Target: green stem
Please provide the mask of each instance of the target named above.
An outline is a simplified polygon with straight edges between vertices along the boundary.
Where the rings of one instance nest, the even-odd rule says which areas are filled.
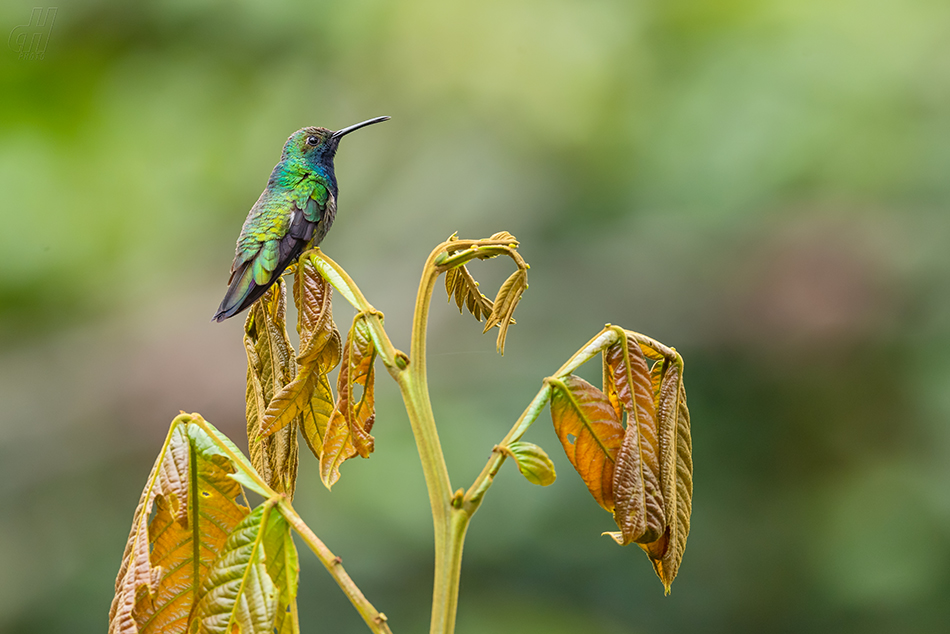
[[[411,363],[398,379],[419,453],[430,501],[434,524],[435,566],[430,634],[453,634],[455,621],[462,550],[461,540],[464,536],[467,522],[460,527],[454,526],[451,502],[452,496],[451,485],[436,427],[427,385],[426,362],[426,337],[428,314],[432,295],[439,272],[433,263],[443,248],[441,244],[430,255],[426,262],[418,291],[414,313],[410,349]]]
[[[608,324],[601,332],[596,335],[557,370],[551,378],[559,379],[572,373],[579,367],[594,357],[607,347],[614,344],[623,335]],[[470,516],[478,509],[484,496],[493,483],[494,478],[507,458],[506,453],[496,449],[482,471],[465,494],[461,508]],[[551,388],[547,379],[544,385],[497,447],[507,447],[510,443],[518,441],[540,414],[550,397]]]

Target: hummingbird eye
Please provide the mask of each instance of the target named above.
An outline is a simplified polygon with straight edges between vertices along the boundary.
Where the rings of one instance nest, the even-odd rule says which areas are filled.
[[[315,136],[309,136],[307,139],[307,143],[312,146],[315,146],[319,144],[319,138]]]

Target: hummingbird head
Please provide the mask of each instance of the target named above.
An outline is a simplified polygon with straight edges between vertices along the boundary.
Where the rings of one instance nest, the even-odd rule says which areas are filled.
[[[294,158],[301,160],[314,169],[332,170],[334,157],[343,136],[360,128],[376,123],[388,120],[389,116],[381,116],[335,131],[320,127],[309,127],[299,130],[292,135],[285,144],[282,159]]]

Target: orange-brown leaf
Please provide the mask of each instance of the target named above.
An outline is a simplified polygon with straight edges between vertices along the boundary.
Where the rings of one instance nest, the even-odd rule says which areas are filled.
[[[561,380],[551,378],[552,394],[550,407],[555,430],[570,461],[584,481],[595,500],[608,511],[614,511],[613,475],[616,457],[624,438],[624,430],[605,394],[576,375],[570,375]]]
[[[334,409],[333,397],[328,377],[324,375],[312,377],[315,382],[310,399],[302,410],[300,417],[300,425],[304,438],[315,457],[319,460],[322,456],[324,443],[323,441],[331,415]]]
[[[320,471],[321,479],[329,490],[341,475],[339,469],[343,462],[357,455],[357,450],[353,447],[351,431],[345,417],[337,407],[333,412],[328,423],[323,441],[323,448],[320,460]]]
[[[315,366],[328,363],[333,357],[332,353],[328,358],[314,359],[320,356],[326,346],[332,344],[332,338],[336,336],[337,362],[332,364],[331,368],[338,364],[339,344],[339,335],[332,318],[332,287],[321,275],[311,259],[305,258],[299,263],[294,285],[294,300],[298,310],[298,333],[300,337],[300,351],[297,363]]]
[[[297,373],[293,380],[277,391],[269,401],[261,421],[260,432],[261,436],[268,436],[294,421],[308,406],[312,398],[322,399],[323,395],[315,392],[320,377],[329,373],[340,361],[341,348],[340,337],[333,321],[331,308],[332,288],[324,279],[309,258],[305,258],[298,266],[294,284],[294,298],[298,311],[298,322],[297,327],[301,343],[301,350],[297,357]],[[317,444],[322,444],[322,439],[315,439]],[[307,440],[312,449],[314,444]]]
[[[344,411],[351,431],[353,445],[364,459],[374,450],[374,439],[369,433],[375,421],[374,374],[374,363],[376,356],[376,350],[365,317],[355,320],[350,337],[352,343],[348,347],[348,371],[345,378],[341,372],[338,383],[338,392],[346,394],[346,407]],[[362,394],[356,399],[354,390],[358,387],[362,388]]]
[[[613,391],[627,413],[627,425],[624,439],[616,460],[613,484],[615,501],[614,516],[623,536],[622,543],[640,542],[649,543],[659,539],[665,528],[665,516],[660,481],[660,460],[655,407],[651,386],[650,371],[640,347],[624,339],[604,350],[604,359],[612,379],[607,387],[609,400]]]

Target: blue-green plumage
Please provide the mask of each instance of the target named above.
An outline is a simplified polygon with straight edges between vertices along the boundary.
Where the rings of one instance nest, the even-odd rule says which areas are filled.
[[[265,189],[248,214],[239,236],[228,289],[213,319],[220,322],[244,310],[267,291],[283,272],[307,247],[319,245],[335,219],[338,190],[333,161],[340,139],[346,134],[362,127],[389,119],[389,117],[377,117],[335,132],[324,128],[309,127],[297,131],[286,141],[280,161],[272,172]]]

